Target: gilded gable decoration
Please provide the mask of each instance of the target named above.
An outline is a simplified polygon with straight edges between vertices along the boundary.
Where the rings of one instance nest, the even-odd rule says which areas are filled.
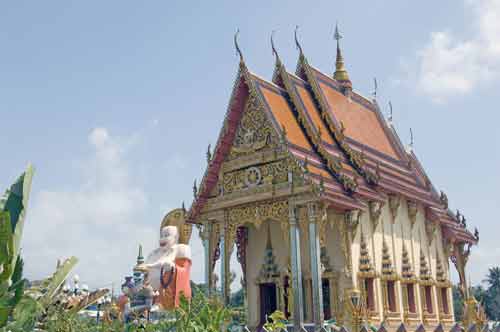
[[[278,143],[278,139],[275,131],[267,119],[265,113],[260,109],[259,102],[260,102],[255,96],[250,96],[245,108],[244,112],[237,129],[233,144],[228,157],[228,160],[230,160],[256,152],[265,148],[274,148]]]

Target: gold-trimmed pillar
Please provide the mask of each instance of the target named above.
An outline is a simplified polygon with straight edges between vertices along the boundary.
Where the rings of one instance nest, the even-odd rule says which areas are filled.
[[[300,234],[297,217],[297,208],[294,204],[289,204],[290,244],[291,253],[290,254],[291,258],[293,298],[293,323],[295,332],[300,332],[304,331],[303,324],[304,320],[303,307],[302,280],[301,260],[300,251]]]
[[[310,256],[312,285],[312,298],[313,320],[315,326],[315,330],[320,330],[323,326],[324,319],[323,314],[323,304],[322,283],[321,272],[320,249],[320,244],[318,231],[317,212],[318,208],[317,203],[309,203],[307,207],[309,223],[309,252]]]

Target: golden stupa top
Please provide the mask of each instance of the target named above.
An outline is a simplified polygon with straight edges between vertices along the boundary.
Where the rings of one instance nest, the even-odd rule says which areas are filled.
[[[334,36],[337,42],[337,49],[336,58],[335,71],[333,77],[345,87],[352,88],[352,84],[350,80],[349,76],[344,64],[344,60],[342,54],[340,46],[340,40],[342,36],[339,31],[337,24],[336,26]]]

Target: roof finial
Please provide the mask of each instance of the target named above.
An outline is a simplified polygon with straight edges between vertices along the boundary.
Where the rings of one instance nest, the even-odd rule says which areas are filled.
[[[389,101],[389,115],[388,120],[389,124],[393,125],[392,124],[393,120],[393,108],[392,103],[393,102]]]
[[[338,24],[337,22],[335,29],[334,38],[337,42],[336,69],[334,75],[334,79],[338,81],[345,88],[350,90],[352,88],[352,84],[346,69],[345,70],[344,62],[340,47],[340,40],[342,36],[339,31]]]
[[[378,86],[376,77],[374,77],[374,90],[372,94],[373,94],[374,99],[376,99],[377,95]]]
[[[275,30],[273,30],[271,34],[270,40],[271,42],[272,50],[272,54],[276,57],[276,61],[278,62],[280,61],[278,53],[275,47],[274,40],[274,36]]]
[[[412,129],[410,126],[410,139],[409,148],[409,152],[412,152],[413,150],[414,142],[414,138]]]
[[[238,36],[240,31],[239,28],[238,28],[234,36],[234,43],[236,51],[240,58],[240,62],[244,62],[243,55],[240,49],[238,42]]]
[[[299,27],[300,26],[296,25],[294,33],[296,47],[299,51],[301,56],[302,54],[303,56],[303,51],[298,39],[297,30],[298,32]]]

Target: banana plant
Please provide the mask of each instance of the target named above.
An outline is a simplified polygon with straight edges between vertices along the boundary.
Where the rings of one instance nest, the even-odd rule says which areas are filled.
[[[13,267],[20,251],[20,246],[28,202],[31,189],[32,179],[34,172],[33,166],[29,165],[26,170],[5,193],[3,197],[0,198],[0,211],[8,212],[10,216],[10,225],[11,225],[13,241],[12,246],[13,253],[11,259],[12,265]]]
[[[26,281],[22,278],[23,262],[20,256],[20,245],[26,212],[33,174],[33,168],[29,165],[27,170],[22,174],[0,199],[0,327],[5,326],[14,309],[18,304],[21,301]]]
[[[10,216],[9,212],[0,211],[0,296],[0,327],[5,326],[14,309],[21,299],[23,294],[25,282],[26,282],[22,277],[23,262],[19,255],[13,265],[14,245],[14,241],[10,221]]]

